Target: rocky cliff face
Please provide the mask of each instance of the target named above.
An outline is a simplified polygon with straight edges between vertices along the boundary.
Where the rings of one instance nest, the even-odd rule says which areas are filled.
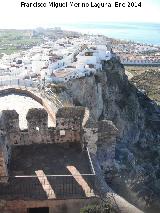
[[[119,130],[120,134],[117,140],[116,151],[115,176],[111,184],[120,194],[130,201],[146,209],[146,212],[151,212],[156,213],[160,212],[160,107],[153,102],[145,95],[138,90],[134,85],[130,84],[124,71],[124,68],[117,59],[112,59],[112,60],[104,63],[102,71],[94,75],[68,82],[65,85],[67,94],[69,94],[74,104],[87,107],[90,111],[90,121],[92,122],[105,119],[113,121],[113,122]],[[99,149],[99,162],[101,165],[101,153],[103,155],[106,150]],[[126,187],[126,190],[121,190],[122,185]],[[104,167],[101,168],[106,172]]]

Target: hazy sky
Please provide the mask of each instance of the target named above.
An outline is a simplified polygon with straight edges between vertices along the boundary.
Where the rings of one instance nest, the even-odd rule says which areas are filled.
[[[42,27],[48,27],[57,26],[61,24],[83,23],[86,22],[153,22],[160,23],[160,0],[141,0],[142,4],[142,8],[100,8],[102,9],[94,8],[57,8],[59,9],[49,7],[45,8],[21,8],[20,6],[21,0],[0,0],[0,28],[32,28],[41,26]],[[63,2],[68,1],[68,2],[72,1],[77,2],[90,2],[90,0],[58,0],[54,2]],[[109,2],[113,3],[117,0],[92,0],[93,2]],[[53,0],[37,0],[39,2],[48,2]],[[24,2],[35,2],[36,0],[24,0]],[[119,2],[126,2],[130,1],[130,0],[119,0]],[[141,2],[138,0],[131,0],[131,1],[136,2]]]

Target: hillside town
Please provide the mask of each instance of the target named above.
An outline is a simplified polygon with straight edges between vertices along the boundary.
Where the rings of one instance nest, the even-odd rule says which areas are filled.
[[[82,36],[78,38],[70,37],[72,38],[62,38],[52,41],[46,38],[46,42],[38,46],[35,46],[29,50],[9,55],[4,55],[1,60],[0,65],[0,84],[3,85],[15,84],[18,85],[24,85],[28,86],[35,83],[41,82],[45,83],[50,82],[55,82],[55,83],[68,81],[72,79],[88,76],[98,71],[102,71],[102,61],[110,60],[113,54],[108,49],[106,43],[101,38],[99,42],[96,41],[98,40],[96,36]]]
[[[160,164],[159,145],[160,133],[160,109],[158,104],[159,85],[160,46],[117,40],[101,35],[78,34],[74,32],[64,32],[58,28],[53,30],[55,34],[44,34],[42,28],[25,38],[29,41],[37,40],[35,44],[26,47],[22,45],[19,50],[15,41],[14,52],[6,53],[11,50],[9,43],[5,46],[5,52],[0,51],[0,97],[1,101],[0,110],[0,212],[7,213],[59,213],[69,213],[90,212],[90,206],[98,212],[103,213],[102,209],[114,213],[119,212],[141,213],[145,212],[152,213],[158,213],[160,208],[159,178]],[[141,71],[141,75],[126,79],[127,69],[130,74]],[[150,94],[150,84],[155,84],[152,88],[152,94]],[[17,33],[14,41],[18,40]]]
[[[113,41],[112,44],[113,49],[120,58],[122,63],[126,65],[152,65],[153,63],[153,67],[155,65],[160,65],[160,46],[151,45],[138,43],[123,41]]]
[[[109,60],[113,57],[119,57],[121,61],[124,65],[151,65],[155,66],[160,64],[160,47],[151,45],[128,42],[113,39],[100,35],[92,35],[71,33],[66,35],[60,28],[54,30],[58,33],[54,37],[47,36],[43,36],[43,42],[28,49],[16,52],[9,55],[4,53],[2,58],[0,60],[0,85],[3,86],[7,85],[36,86],[38,85],[43,86],[48,83],[55,83],[66,82],[70,80],[91,75],[101,71],[103,62]],[[35,31],[32,36],[37,36]]]

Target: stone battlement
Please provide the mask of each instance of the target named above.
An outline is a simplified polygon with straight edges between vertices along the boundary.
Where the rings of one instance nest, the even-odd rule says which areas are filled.
[[[117,130],[113,123],[109,121],[100,121],[97,123],[98,129],[84,127],[84,120],[86,120],[85,111],[86,109],[83,107],[65,107],[57,110],[56,116],[56,126],[48,128],[48,113],[43,109],[30,109],[26,116],[27,121],[28,129],[22,131],[19,127],[19,117],[18,113],[14,110],[5,110],[1,112],[0,117],[0,176],[8,176],[8,165],[11,159],[12,147],[17,146],[24,146],[38,144],[62,144],[62,146],[66,147],[70,144],[77,145],[82,151],[86,144],[96,143],[92,146],[96,145],[103,144],[107,145],[112,152],[107,157],[113,160],[115,153],[115,139],[117,134]],[[90,131],[90,133],[87,137],[87,135]],[[7,179],[5,181],[3,180],[4,183]],[[96,138],[96,140],[93,139]]]
[[[0,176],[8,176],[8,166],[11,159],[12,147],[15,146],[20,146],[36,144],[46,144],[67,143],[65,144],[75,143],[82,148],[83,144],[83,131],[82,124],[85,112],[85,108],[81,107],[66,107],[58,110],[56,117],[56,127],[48,128],[48,113],[43,109],[30,109],[26,116],[27,121],[28,129],[22,131],[19,127],[19,117],[18,113],[14,110],[5,110],[0,113]],[[8,178],[5,178],[0,181],[3,182],[7,182]]]
[[[26,117],[27,121],[28,129],[21,131],[19,127],[19,117],[18,113],[14,110],[5,110],[1,112],[0,119],[0,128],[6,136],[6,139],[10,145],[27,145],[35,143],[53,143],[76,142],[81,142],[82,130],[82,124],[85,112],[85,107],[65,107],[61,108],[57,111],[56,118],[56,127],[52,128],[48,128],[48,113],[43,109],[30,109],[28,112]]]

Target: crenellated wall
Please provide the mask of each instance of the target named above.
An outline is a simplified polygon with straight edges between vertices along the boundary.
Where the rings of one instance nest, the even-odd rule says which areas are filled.
[[[28,134],[29,138],[28,139],[30,144],[35,143],[47,143],[49,141],[48,132],[48,116],[47,112],[43,109],[30,109],[27,114],[26,118],[27,120],[28,130]]]
[[[84,108],[77,107],[73,108],[67,107],[69,108],[65,108],[59,109],[56,116],[57,120],[55,128],[48,128],[48,113],[43,109],[30,109],[28,112],[26,117],[27,121],[28,129],[21,131],[19,127],[19,117],[18,113],[14,110],[5,110],[0,113],[0,182],[7,182],[9,160],[11,159],[11,147],[21,145],[29,145],[37,143],[39,144],[44,143],[63,143],[67,142],[74,143],[74,142],[79,143],[84,143],[81,141],[83,132],[82,129],[82,124],[84,113],[85,112]]]
[[[56,118],[56,127],[48,128],[48,113],[43,109],[30,109],[28,112],[26,117],[28,129],[24,130],[20,130],[19,125],[19,117],[18,113],[14,110],[4,110],[1,114],[1,118],[2,128],[6,134],[6,139],[10,145],[29,145],[35,143],[55,143],[76,142],[81,143],[82,141],[83,130],[82,125],[83,120],[85,111],[85,108],[81,107],[64,107],[66,108],[61,108],[57,111]]]
[[[11,146],[38,144],[45,143],[59,143],[63,144],[74,143],[78,143],[82,149],[86,143],[88,146],[93,147],[93,151],[98,157],[97,146],[98,150],[103,149],[105,145],[107,152],[106,150],[105,156],[100,156],[104,158],[105,163],[107,158],[107,163],[106,167],[112,167],[115,156],[115,148],[116,138],[118,131],[117,129],[111,121],[99,121],[96,125],[96,127],[90,127],[84,128],[82,125],[84,119],[85,113],[85,107],[66,107],[58,109],[56,116],[56,127],[52,127],[48,128],[48,114],[44,109],[40,109],[34,108],[29,110],[26,117],[27,121],[28,129],[24,130],[20,130],[19,125],[19,117],[18,113],[14,110],[6,110],[2,111],[0,119],[0,126],[3,133],[1,137],[0,146],[0,176],[8,176],[7,168],[11,153]]]
[[[14,110],[3,110],[1,116],[1,121],[3,129],[6,133],[6,140],[7,140],[9,144],[19,144],[20,142],[20,136],[19,119],[19,114]]]
[[[82,125],[83,120],[85,112],[85,108],[83,107],[66,107],[59,109],[56,115],[56,132],[55,137],[56,135],[56,141],[60,142],[58,143],[71,142],[75,142],[82,143],[83,130]]]

